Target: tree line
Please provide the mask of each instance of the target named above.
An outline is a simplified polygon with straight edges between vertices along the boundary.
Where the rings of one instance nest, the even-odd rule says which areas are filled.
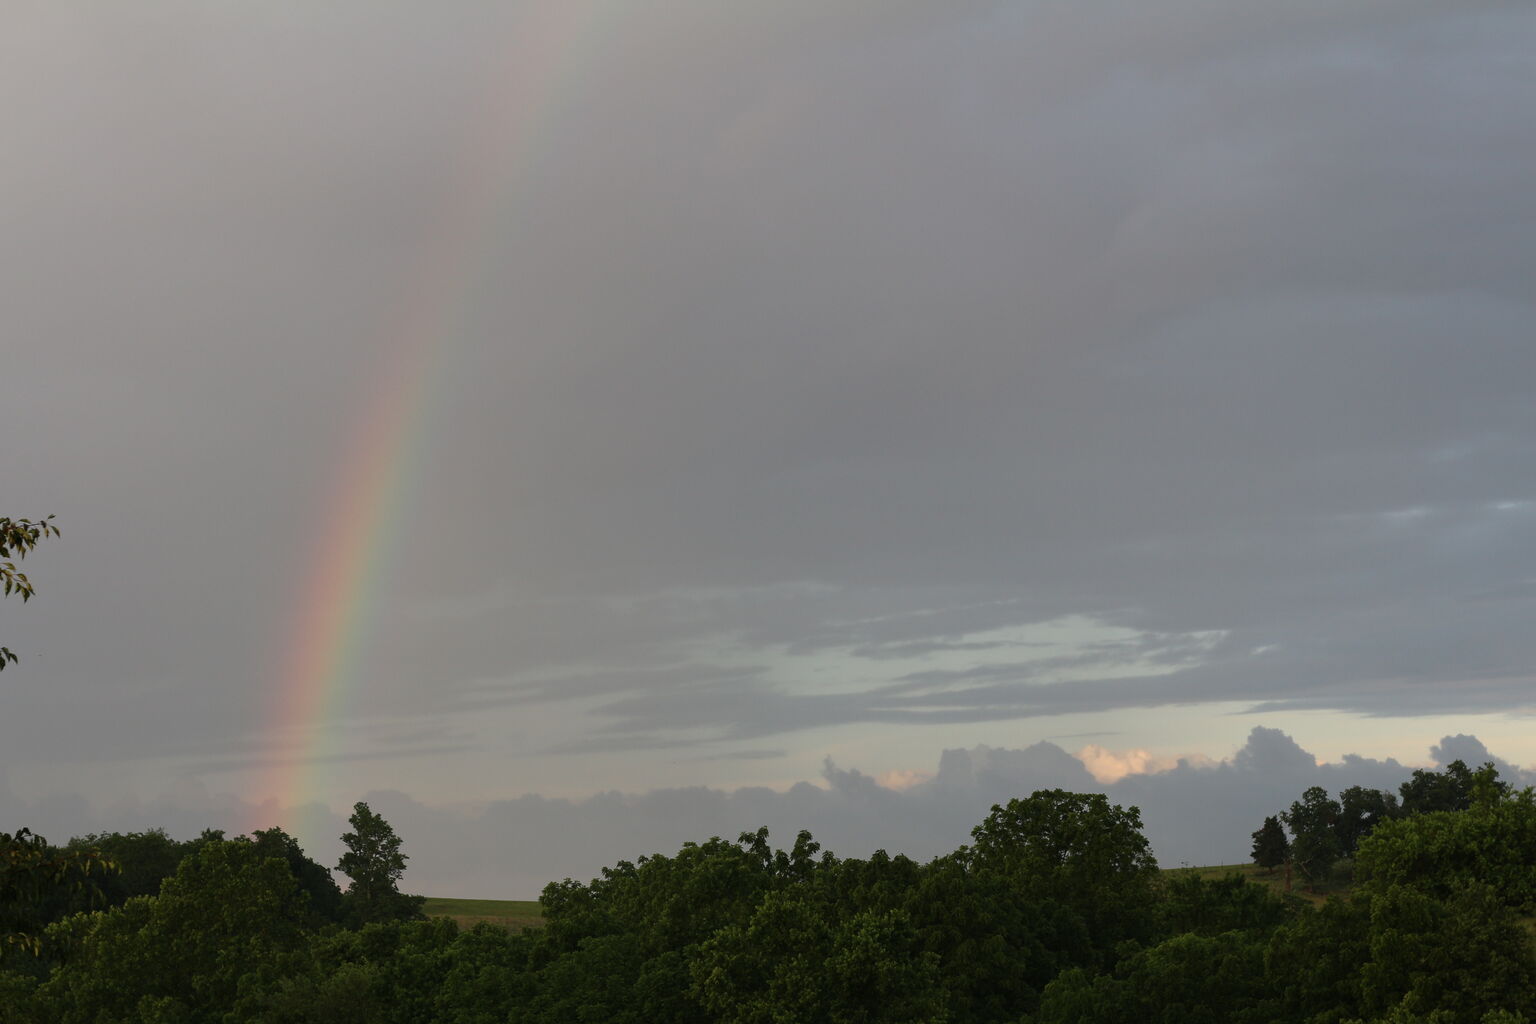
[[[1428,813],[1459,811],[1496,804],[1509,798],[1513,786],[1500,779],[1496,766],[1489,761],[1474,771],[1458,758],[1440,772],[1417,768],[1396,793],[1356,786],[1342,790],[1336,800],[1322,787],[1310,787],[1286,810],[1267,818],[1253,835],[1252,858],[1255,863],[1270,870],[1281,866],[1294,867],[1304,880],[1315,885],[1334,873],[1349,875],[1360,843],[1381,824]]]
[[[277,861],[287,870],[304,904],[303,924],[314,929],[333,924],[356,928],[373,921],[422,918],[423,897],[400,893],[397,886],[408,859],[393,828],[364,802],[358,802],[349,820],[352,829],[340,838],[346,850],[336,867],[351,880],[343,892],[329,870],[307,856],[296,839],[277,826],[228,840],[222,830],[207,830],[192,840],[176,841],[161,829],[130,833],[98,833],[74,838],[57,849],[25,829],[13,834],[0,833],[0,963],[6,963],[5,954],[19,951],[41,956],[47,927],[69,917],[120,908],[134,900],[157,897],[168,881],[176,877],[184,863],[196,863],[208,847],[233,847],[236,860]]]
[[[1427,811],[1380,822],[1357,843],[1354,892],[1317,907],[1236,874],[1216,878],[1158,870],[1135,809],[1111,804],[1104,795],[1044,790],[993,808],[963,847],[924,863],[878,851],[867,858],[838,858],[802,831],[788,849],[775,849],[766,830],[684,844],[677,852],[618,862],[587,883],[566,879],[544,888],[544,927],[523,932],[416,918],[396,903],[377,915],[335,914],[318,866],[277,829],[231,840],[210,834],[180,845],[158,833],[82,838],[119,862],[107,908],[73,909],[44,926],[38,955],[13,951],[0,965],[0,1024],[265,1022],[515,1024],[592,1021],[626,1024],[897,1024],[1205,1024],[1518,1024],[1536,1011],[1536,964],[1522,918],[1536,910],[1536,797],[1504,789],[1463,809]],[[340,906],[365,891],[356,875]]]

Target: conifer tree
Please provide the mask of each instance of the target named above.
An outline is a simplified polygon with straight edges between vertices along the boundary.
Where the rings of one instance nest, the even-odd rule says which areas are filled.
[[[1268,816],[1259,830],[1253,833],[1252,861],[1271,872],[1276,867],[1284,863],[1289,855],[1289,843],[1284,830],[1276,816]]]

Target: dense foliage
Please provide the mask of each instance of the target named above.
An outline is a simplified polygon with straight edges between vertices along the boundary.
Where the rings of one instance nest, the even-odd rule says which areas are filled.
[[[91,910],[66,900],[44,936],[43,955],[0,962],[0,1024],[178,1022],[539,1024],[545,1022],[804,1024],[1099,1022],[1377,1024],[1514,1024],[1536,1012],[1536,966],[1520,914],[1529,912],[1536,801],[1500,790],[1484,803],[1381,822],[1358,844],[1362,881],[1353,895],[1316,906],[1237,877],[1158,872],[1134,810],[1113,806],[1102,796],[1045,791],[994,808],[965,847],[925,864],[879,852],[866,859],[837,859],[802,831],[788,850],[773,849],[765,829],[617,864],[586,884],[565,879],[544,891],[545,928],[519,934],[483,925],[464,932],[448,920],[361,920],[325,873],[278,829],[230,841],[213,832],[183,845],[157,832],[85,838],[123,864]],[[350,853],[373,850],[373,864],[344,863],[393,885],[399,841],[372,813],[355,817],[378,842],[349,844]]]
[[[39,933],[44,924],[58,916],[57,909],[64,901],[98,892],[92,885],[93,878],[109,874],[116,866],[98,851],[55,850],[42,838],[23,828],[12,834],[0,833],[0,958],[21,951],[37,954],[41,949]]]
[[[1252,860],[1269,869],[1286,863],[1314,887],[1333,873],[1351,874],[1358,849],[1381,826],[1404,829],[1427,837],[1447,828],[1461,829],[1469,826],[1447,826],[1435,815],[1504,806],[1507,810],[1513,792],[1511,784],[1500,780],[1496,766],[1489,762],[1474,771],[1458,759],[1439,772],[1419,768],[1400,786],[1398,794],[1356,786],[1343,790],[1336,801],[1321,787],[1310,787],[1287,810],[1268,818],[1253,836]],[[1410,826],[1398,826],[1399,821],[1428,816],[1424,822]],[[1283,821],[1292,834],[1288,841],[1278,822]],[[1375,851],[1367,858],[1374,861],[1385,855]]]
[[[1502,902],[1527,914],[1536,912],[1536,803],[1528,791],[1514,797],[1462,811],[1433,811],[1384,823],[1361,842],[1354,861],[1357,875],[1381,885],[1412,886],[1445,899],[1473,885],[1490,885]]]

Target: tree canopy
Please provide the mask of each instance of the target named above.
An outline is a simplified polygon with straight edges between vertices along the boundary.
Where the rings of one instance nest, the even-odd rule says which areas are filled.
[[[1513,799],[1513,786],[1499,777],[1498,769],[1491,761],[1472,771],[1462,760],[1453,761],[1440,771],[1418,769],[1398,788],[1401,799],[1389,792],[1354,785],[1343,790],[1336,801],[1321,787],[1311,787],[1277,817],[1291,830],[1287,849],[1283,831],[1276,835],[1267,818],[1262,828],[1254,833],[1253,860],[1264,866],[1291,861],[1309,883],[1317,884],[1336,866],[1353,867],[1340,859],[1354,858],[1363,841],[1385,824],[1429,814],[1497,807]]]
[[[357,802],[348,820],[353,830],[342,835],[341,840],[347,849],[336,867],[351,879],[343,898],[344,912],[357,922],[379,921],[393,918],[419,916],[419,898],[402,895],[397,888],[408,857],[401,850],[401,840],[390,825],[364,802]]]
[[[1380,822],[1358,845],[1364,882],[1318,907],[1240,876],[1158,871],[1140,831],[1139,813],[1095,795],[1046,790],[998,806],[972,833],[973,843],[925,863],[877,851],[865,858],[838,858],[802,830],[788,849],[774,849],[765,829],[616,863],[586,884],[565,878],[543,892],[544,928],[518,934],[484,925],[463,931],[450,920],[354,919],[344,928],[314,912],[316,865],[278,828],[231,840],[211,831],[181,844],[156,831],[87,837],[131,861],[122,878],[136,890],[162,878],[154,894],[131,894],[106,909],[68,910],[45,929],[45,957],[0,964],[0,1024],[463,1024],[607,1022],[618,1024],[1332,1024],[1520,1024],[1536,1012],[1536,961],[1520,915],[1529,913],[1536,806],[1531,794]],[[383,893],[396,892],[403,858],[392,827],[359,803],[348,838],[353,887],[373,876]],[[1326,810],[1327,795],[1311,794],[1298,805]]]

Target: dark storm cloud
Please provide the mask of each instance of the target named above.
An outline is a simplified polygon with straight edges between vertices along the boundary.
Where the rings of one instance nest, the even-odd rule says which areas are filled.
[[[518,6],[348,3],[225,8],[167,0],[137,6],[25,4],[0,63],[0,95],[14,155],[0,170],[7,289],[5,515],[59,512],[67,536],[37,553],[38,606],[6,610],[4,640],[32,660],[6,677],[5,758],[85,758],[260,740],[307,585],[346,442],[419,277],[419,253],[468,175],[503,183],[475,224],[390,548],[383,556],[351,715],[410,717],[574,706],[587,724],[547,738],[561,750],[650,749],[863,722],[959,722],[1207,701],[1395,716],[1529,707],[1536,513],[1535,195],[1526,178],[1536,159],[1536,12],[1509,4],[1160,2],[1156,4],[704,4],[593,7],[593,32],[556,61],[545,107],[496,92],[502,65],[529,57]],[[997,631],[1074,616],[1138,631],[1125,657],[1169,672],[1052,680],[1075,656],[1000,664]],[[840,657],[841,671],[789,687],[769,670],[782,656]]]

